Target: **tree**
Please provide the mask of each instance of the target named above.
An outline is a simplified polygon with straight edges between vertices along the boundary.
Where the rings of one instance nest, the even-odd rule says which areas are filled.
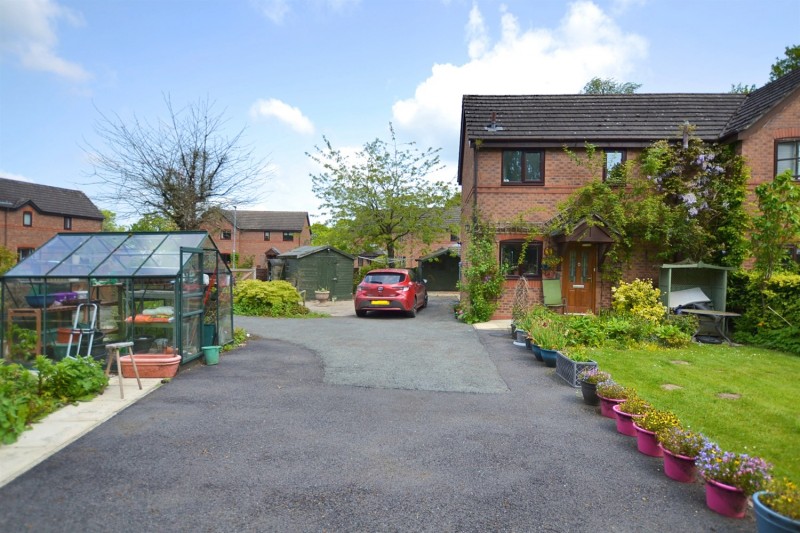
[[[795,184],[790,170],[786,170],[772,181],[758,185],[755,190],[760,214],[753,219],[754,230],[751,243],[756,268],[765,280],[770,278],[773,272],[781,267],[781,260],[787,256],[787,245],[800,241],[800,188]]]
[[[15,253],[4,246],[0,246],[0,276],[12,268],[17,262],[17,257]]]
[[[101,231],[106,232],[118,232],[125,231],[125,227],[117,224],[116,219],[116,214],[110,210],[102,209],[101,210],[102,215],[103,213],[104,219],[102,223]]]
[[[349,241],[364,249],[374,244],[384,249],[390,260],[394,258],[402,238],[411,237],[428,244],[445,229],[444,211],[455,196],[455,188],[445,183],[430,181],[426,178],[440,167],[438,151],[431,148],[421,151],[413,143],[399,145],[393,128],[390,123],[391,138],[388,142],[378,139],[368,143],[352,158],[333,148],[328,138],[324,138],[324,148],[316,147],[316,154],[305,154],[323,167],[324,171],[312,176],[312,190],[321,201],[321,207],[326,210],[332,226],[343,233]]]
[[[89,145],[87,149],[94,164],[94,175],[104,187],[99,199],[114,203],[127,215],[158,214],[173,222],[181,230],[200,229],[214,207],[227,208],[234,205],[248,205],[258,200],[258,191],[268,177],[263,161],[254,161],[251,152],[240,145],[244,129],[228,138],[223,132],[226,122],[222,114],[215,114],[209,100],[200,100],[180,110],[175,110],[169,98],[165,97],[169,118],[152,125],[135,117],[128,124],[116,114],[110,117],[102,114],[96,125],[97,133],[107,146],[103,151]]]
[[[598,77],[593,77],[583,88],[581,92],[583,94],[599,95],[612,94],[634,94],[642,85],[630,82],[618,82],[612,78],[602,79]]]
[[[142,216],[142,217],[130,226],[130,231],[141,232],[156,232],[175,231],[179,229],[173,221],[161,215],[152,213],[149,213]]]
[[[774,81],[795,69],[800,68],[800,45],[796,45],[792,46],[787,46],[785,50],[785,58],[776,58],[776,63],[772,64],[769,80]]]
[[[736,85],[731,85],[731,89],[728,93],[737,94],[748,94],[756,90],[755,84],[749,85],[740,83]]]

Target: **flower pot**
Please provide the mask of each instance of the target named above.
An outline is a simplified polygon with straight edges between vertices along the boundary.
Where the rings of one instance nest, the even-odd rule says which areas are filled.
[[[330,296],[330,292],[328,291],[315,291],[315,299],[320,303],[326,302],[328,301]]]
[[[558,351],[556,367],[556,374],[573,387],[579,387],[578,376],[585,369],[593,367],[597,367],[597,363],[593,361],[575,361]]]
[[[634,423],[634,429],[636,434],[638,451],[643,454],[654,457],[662,457],[663,453],[662,449],[659,445],[655,432],[650,431],[640,427]]]
[[[694,457],[689,457],[674,453],[662,447],[664,462],[664,472],[667,477],[676,481],[686,483],[695,482],[697,470]]]
[[[134,358],[140,378],[173,378],[176,374],[182,357],[171,354],[135,354]],[[120,356],[121,373],[124,378],[134,378],[135,374],[133,368],[130,355]]]
[[[206,365],[215,365],[219,363],[219,358],[220,346],[203,346],[202,349]]]
[[[800,531],[800,521],[794,520],[771,509],[766,506],[760,501],[760,497],[766,493],[765,491],[760,491],[755,493],[752,497],[758,533],[788,533]]]
[[[534,356],[537,361],[543,361],[543,358],[541,354],[541,348],[537,345],[535,343],[531,343],[531,350]]]
[[[600,401],[600,409],[601,415],[609,418],[616,419],[616,414],[613,410],[613,406],[614,406],[625,401],[625,399],[620,399],[606,398],[598,394],[598,397]]]
[[[516,337],[513,343],[515,346],[525,347],[527,338],[527,332],[521,329],[516,329],[515,332]]]
[[[540,352],[544,362],[547,367],[555,368],[557,365],[557,356],[558,352],[555,350],[551,350],[543,348],[540,348]]]
[[[722,515],[733,518],[743,518],[746,511],[748,498],[742,490],[735,487],[724,484],[711,479],[705,479],[706,500],[707,506],[712,510]]]
[[[584,403],[594,406],[600,405],[600,400],[596,392],[597,385],[593,383],[589,383],[584,381],[580,381],[580,385]]]
[[[618,404],[613,406],[613,410],[616,415],[616,426],[619,433],[629,436],[636,437],[636,431],[634,427],[634,419],[643,416],[627,413],[621,411]]]

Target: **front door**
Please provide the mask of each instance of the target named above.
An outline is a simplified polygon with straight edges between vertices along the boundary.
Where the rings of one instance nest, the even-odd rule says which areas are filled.
[[[566,313],[583,313],[595,310],[595,288],[597,247],[591,243],[569,242],[566,249],[565,260],[562,269],[562,290],[566,297]]]

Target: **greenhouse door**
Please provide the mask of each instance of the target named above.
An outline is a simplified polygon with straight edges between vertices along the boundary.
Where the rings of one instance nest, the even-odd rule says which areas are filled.
[[[181,269],[179,279],[179,304],[176,310],[179,330],[178,334],[181,344],[182,364],[197,358],[202,354],[202,327],[204,307],[203,299],[204,293],[203,258],[203,249],[182,248],[180,252]]]

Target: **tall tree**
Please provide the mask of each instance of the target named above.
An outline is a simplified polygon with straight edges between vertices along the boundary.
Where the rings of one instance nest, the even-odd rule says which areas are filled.
[[[116,232],[125,231],[125,227],[121,225],[117,224],[116,218],[116,214],[110,210],[102,209],[101,210],[102,215],[103,213],[104,219],[102,223],[101,231],[106,232]]]
[[[774,81],[786,74],[795,69],[800,68],[800,45],[796,45],[792,46],[787,46],[785,50],[785,58],[776,58],[776,63],[772,64],[769,80]]]
[[[319,198],[332,226],[347,233],[351,242],[363,248],[376,245],[384,249],[390,260],[394,258],[401,240],[410,236],[428,244],[445,228],[444,211],[455,196],[455,189],[447,184],[428,180],[429,175],[441,168],[437,149],[419,150],[414,143],[399,145],[394,130],[390,123],[390,141],[378,139],[369,142],[352,158],[333,148],[328,138],[324,138],[324,147],[315,146],[315,154],[306,153],[310,158],[324,168],[323,172],[312,176],[312,191]]]
[[[131,225],[130,230],[140,232],[155,232],[174,231],[179,229],[172,220],[168,219],[161,215],[149,213],[142,216],[141,218]]]
[[[800,188],[795,184],[790,170],[785,170],[772,181],[757,186],[755,190],[760,214],[753,219],[754,232],[751,242],[756,268],[764,279],[769,279],[775,271],[780,269],[782,260],[787,257],[787,245],[796,243],[800,237]]]
[[[594,77],[585,85],[581,91],[582,94],[602,95],[607,94],[634,94],[642,85],[631,82],[618,82],[612,78],[602,79],[598,77]]]
[[[107,146],[101,151],[89,145],[87,149],[94,164],[94,175],[104,187],[99,199],[114,203],[124,215],[158,214],[172,221],[180,230],[199,229],[215,207],[227,208],[234,205],[247,205],[259,200],[258,193],[268,176],[264,162],[254,160],[252,151],[241,146],[243,128],[229,138],[224,132],[226,121],[222,114],[216,114],[209,100],[200,100],[180,110],[174,108],[168,96],[164,99],[170,118],[151,124],[134,117],[128,124],[117,114],[110,116],[102,114],[96,125],[97,134]]]

